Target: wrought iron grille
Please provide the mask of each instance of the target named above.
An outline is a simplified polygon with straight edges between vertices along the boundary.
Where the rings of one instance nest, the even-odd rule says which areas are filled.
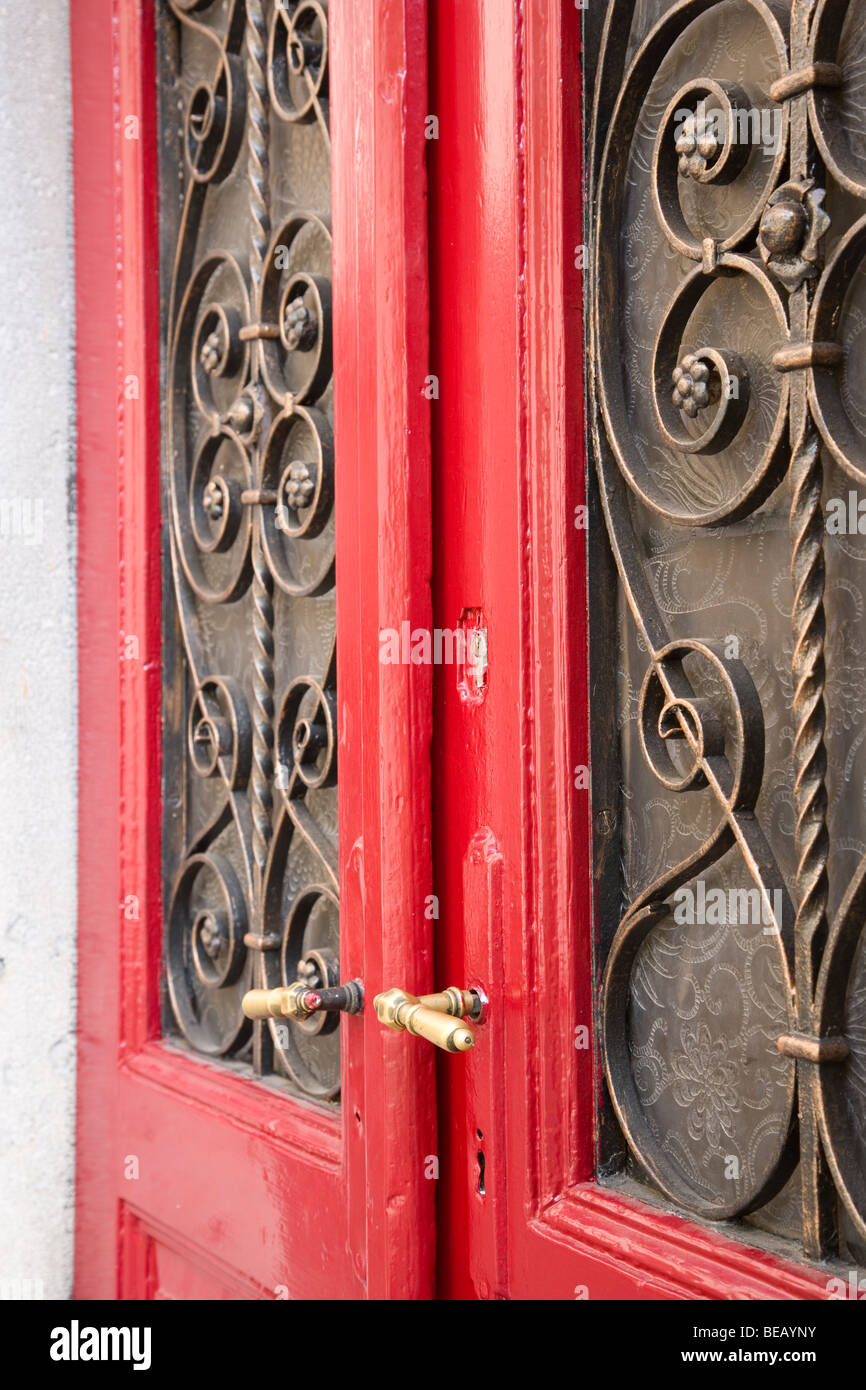
[[[339,1091],[339,1014],[318,1014],[302,1022],[249,1024],[241,1013],[241,997],[249,987],[272,988],[304,977],[312,985],[337,984],[339,954],[337,853],[334,472],[332,417],[330,182],[327,6],[317,0],[164,0],[159,23],[165,294],[165,617],[164,744],[167,1030],[178,1031],[194,1050],[279,1077],[303,1095],[334,1101]]]
[[[586,27],[595,91],[588,175],[593,224],[591,415],[600,507],[618,573],[620,657],[615,700],[606,699],[601,651],[591,690],[601,771],[594,782],[600,949],[600,1021],[606,1081],[616,1120],[602,1116],[600,1166],[608,1174],[624,1164],[682,1210],[711,1220],[742,1219],[799,1242],[806,1256],[866,1260],[866,392],[866,11],[853,0],[610,0],[600,28]],[[596,651],[607,619],[596,605]]]

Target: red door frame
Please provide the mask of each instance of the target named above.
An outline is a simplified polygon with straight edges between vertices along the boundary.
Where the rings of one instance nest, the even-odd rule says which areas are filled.
[[[421,1180],[425,1156],[435,1151],[433,1052],[379,1028],[372,1011],[344,1021],[343,1119],[294,1103],[209,1065],[172,1053],[160,1041],[160,581],[158,236],[153,0],[75,0],[71,7],[78,385],[79,689],[79,942],[76,1297],[160,1297],[155,1248],[197,1272],[189,1296],[268,1297],[284,1285],[292,1298],[428,1298],[432,1293],[435,1247],[433,1183]],[[429,404],[421,392],[428,352],[425,152],[426,0],[354,0],[331,7],[336,391],[341,882],[344,978],[363,977],[369,998],[387,982],[432,989],[430,924],[423,911],[430,884],[430,671],[418,666],[382,666],[376,658],[380,627],[430,624]],[[124,1181],[124,1156],[146,1155],[138,1183]],[[138,138],[124,139],[125,117],[139,116]],[[124,660],[123,635],[138,638],[137,656]]]
[[[601,1087],[599,1057],[575,1047],[575,1028],[592,1023],[592,918],[589,792],[575,789],[574,768],[589,764],[588,646],[585,535],[572,522],[585,497],[583,286],[574,251],[583,241],[580,45],[581,6],[570,0],[439,0],[431,9],[431,107],[440,121],[431,174],[431,370],[441,377],[433,421],[434,509],[434,623],[451,628],[463,607],[482,608],[489,632],[489,685],[483,704],[461,701],[452,669],[441,667],[435,682],[434,841],[442,927],[437,935],[437,979],[483,984],[491,997],[490,1022],[460,1068],[445,1057],[440,1074],[440,1246],[465,1255],[439,1264],[439,1292],[446,1298],[570,1299],[826,1299],[826,1272],[786,1261],[595,1184],[594,1115]],[[485,1194],[479,1193],[479,1151],[485,1154]]]

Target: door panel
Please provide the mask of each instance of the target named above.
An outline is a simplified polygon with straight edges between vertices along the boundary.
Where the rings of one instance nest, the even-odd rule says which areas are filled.
[[[84,2],[72,11],[79,326],[82,817],[77,1295],[88,1297],[424,1298],[431,1292],[434,1251],[432,1185],[424,1181],[424,1157],[435,1150],[431,1057],[384,1035],[372,1013],[342,1016],[323,1061],[265,1026],[249,1041],[239,1007],[243,982],[273,985],[265,920],[282,939],[299,909],[312,931],[324,898],[340,901],[339,976],[377,992],[385,974],[429,989],[429,672],[368,662],[381,626],[429,622],[429,404],[412,385],[426,369],[425,64],[405,61],[425,49],[424,5],[233,5]],[[258,273],[269,311],[267,217],[275,235],[307,195],[307,221],[286,238],[289,257],[308,236],[309,266],[278,266],[303,287],[285,300],[299,354],[313,357],[327,328],[328,266],[323,198],[329,162],[333,192],[334,515],[308,527],[323,576],[304,568],[299,586],[320,589],[336,564],[338,683],[333,686],[334,601],[325,594],[315,620],[295,611],[284,538],[311,514],[289,504],[286,533],[260,522],[266,499],[239,498],[270,466],[251,426],[277,414],[274,458],[298,422],[308,433],[292,454],[305,455],[326,495],[330,387],[323,369],[309,384],[280,380],[268,400],[231,377],[268,337],[252,310]],[[174,296],[165,309],[168,462],[179,473],[163,512],[159,487],[160,331],[157,215],[160,195],[186,207]],[[322,717],[333,719],[345,791],[295,795],[314,761],[279,735],[281,702],[294,676],[313,674],[299,718],[315,743]],[[175,176],[178,125],[156,111],[156,22],[169,24],[167,62],[184,66],[181,26],[215,26],[217,40],[197,27],[178,86],[191,161]],[[303,76],[309,61],[320,110],[293,144],[298,89],[284,90],[290,58]],[[238,562],[247,591],[232,604],[212,603],[200,555],[214,568]],[[288,890],[286,802],[316,851]],[[190,356],[205,414],[222,415],[218,447],[188,426],[193,408],[184,367]],[[176,559],[161,652],[159,578],[162,539]],[[195,872],[234,889],[215,909],[189,871],[191,849]],[[194,459],[217,471],[209,517]],[[215,163],[223,197],[213,209],[199,185]],[[175,644],[174,601],[184,607],[186,653]],[[316,344],[295,300],[319,317]],[[206,288],[206,299],[185,321],[183,303]],[[270,765],[275,750],[291,767],[285,780]],[[400,1134],[389,1122],[393,1112],[412,1117]],[[238,183],[226,170],[233,141]],[[275,68],[265,116],[267,63]],[[172,887],[161,899],[161,864]],[[205,94],[210,54],[214,97]],[[312,162],[317,184],[301,188]]]
[[[339,1103],[341,1014],[321,1011],[295,1023],[246,1019],[240,1006],[247,989],[289,986],[302,976],[313,990],[340,984],[337,826],[336,621],[331,232],[328,36],[325,12],[235,5],[213,12],[158,7],[161,231],[166,393],[162,450],[168,520],[163,656],[165,957],[170,1014],[164,1025],[194,1051],[282,1081],[298,1095]]]
[[[601,921],[604,1072],[629,1155],[611,1131],[600,1159],[609,1173],[622,1168],[664,1193],[679,1208],[713,1219],[736,1219],[785,1239],[791,1252],[860,1264],[865,1256],[859,943],[863,840],[858,794],[860,534],[833,539],[834,500],[861,477],[855,354],[862,288],[857,249],[865,186],[856,166],[860,127],[851,111],[850,84],[866,49],[854,8],[825,4],[809,30],[810,6],[735,3],[709,5],[610,7],[598,65],[620,92],[601,155],[594,234],[594,389],[600,493],[618,569],[621,610],[618,678],[605,703],[619,725],[621,796],[613,803],[624,875],[620,921]],[[627,242],[632,253],[617,264],[610,248]]]
[[[467,704],[447,666],[437,672],[435,716],[442,744],[434,770],[437,879],[447,922],[462,921],[462,934],[439,932],[440,977],[490,981],[497,1000],[462,1068],[440,1063],[441,1211],[448,1247],[468,1238],[472,1253],[466,1262],[440,1261],[439,1288],[444,1296],[479,1298],[822,1298],[827,1273],[780,1258],[781,1244],[750,1229],[741,1241],[662,1209],[649,1191],[618,1179],[610,1158],[624,1147],[602,1081],[601,977],[607,944],[625,909],[610,864],[618,865],[621,819],[615,794],[623,779],[613,679],[621,625],[614,570],[595,481],[589,482],[582,410],[587,353],[581,304],[592,272],[582,198],[581,78],[588,80],[589,129],[596,77],[604,113],[614,110],[620,78],[596,59],[604,16],[587,12],[587,58],[581,58],[580,6],[537,3],[475,6],[469,44],[453,46],[458,6],[437,5],[433,30],[433,106],[442,115],[433,182],[433,357],[443,372],[442,400],[434,416],[435,612],[437,625],[449,626],[465,607],[482,609],[487,624],[488,678],[484,702]],[[628,252],[628,230],[618,223],[597,233],[597,243],[615,266]],[[601,308],[597,335],[613,359],[617,316]],[[622,13],[610,9],[611,39],[627,42]],[[597,436],[602,410],[594,401],[588,431]],[[498,979],[491,952],[504,962]]]

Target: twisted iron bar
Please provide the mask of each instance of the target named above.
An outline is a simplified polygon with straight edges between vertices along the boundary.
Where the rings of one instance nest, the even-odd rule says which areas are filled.
[[[257,514],[252,556],[253,580],[254,635],[257,649],[253,663],[253,757],[252,782],[253,856],[258,880],[259,900],[272,830],[273,727],[274,715],[274,581],[264,552],[261,517]],[[257,306],[270,230],[267,196],[268,180],[268,113],[266,101],[266,25],[263,0],[246,0],[246,75],[248,91],[247,166],[251,220],[249,266],[253,301]]]
[[[794,592],[792,623],[794,642],[792,669],[794,688],[792,706],[796,724],[793,750],[796,871],[795,970],[797,1020],[801,1033],[812,1035],[815,983],[828,932],[828,864],[826,715],[824,522],[821,498],[823,478],[819,436],[807,417],[791,461],[790,533],[792,544],[791,570]],[[817,1126],[817,1076],[811,1066],[800,1063],[798,1067],[799,1094],[800,1156],[803,1187],[803,1252],[814,1260],[831,1253],[836,1241],[833,1194]]]
[[[274,629],[273,580],[261,542],[257,536],[252,555],[253,573],[252,595],[254,610],[253,630],[257,648],[253,661],[253,743],[252,792],[253,856],[261,886],[272,830],[272,782],[274,769],[273,736],[275,676],[274,671]]]
[[[809,1031],[819,953],[827,937],[829,835],[827,831],[825,665],[825,606],[824,518],[821,498],[823,479],[819,433],[810,420],[805,377],[796,383],[792,401],[792,426],[797,442],[791,460],[790,538],[792,543],[791,572],[794,591],[792,614],[795,739],[793,748],[797,912],[795,920],[796,960],[795,975],[800,1026]],[[791,103],[791,174],[805,178],[809,172],[812,151],[805,98]],[[792,6],[791,31],[792,61],[804,67],[809,59],[809,27],[817,0],[799,0]],[[811,291],[807,283],[791,296],[791,331],[802,337],[808,332]]]
[[[794,798],[796,815],[795,846],[798,860],[795,934],[804,946],[799,954],[797,987],[801,1010],[811,1009],[816,955],[826,937],[828,896],[827,774],[825,687],[825,566],[823,546],[824,524],[821,498],[823,475],[818,432],[807,425],[794,451],[791,464],[792,500],[790,514],[790,530],[793,547],[791,569],[794,591],[792,622],[794,641],[792,672],[794,680],[793,711],[796,722],[793,756],[795,777]]]
[[[248,122],[247,127],[247,172],[250,199],[251,227],[249,265],[253,303],[257,302],[270,232],[270,222],[267,197],[269,168],[267,91],[266,82],[266,27],[264,0],[246,0],[246,65]]]

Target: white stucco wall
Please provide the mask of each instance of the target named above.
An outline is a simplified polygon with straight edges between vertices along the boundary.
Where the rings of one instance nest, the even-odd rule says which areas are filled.
[[[67,0],[0,0],[0,332],[2,371],[0,402],[0,1004],[0,1297],[39,1296],[65,1299],[71,1292],[74,1177],[76,743],[73,305],[74,301],[70,155],[70,102]]]

